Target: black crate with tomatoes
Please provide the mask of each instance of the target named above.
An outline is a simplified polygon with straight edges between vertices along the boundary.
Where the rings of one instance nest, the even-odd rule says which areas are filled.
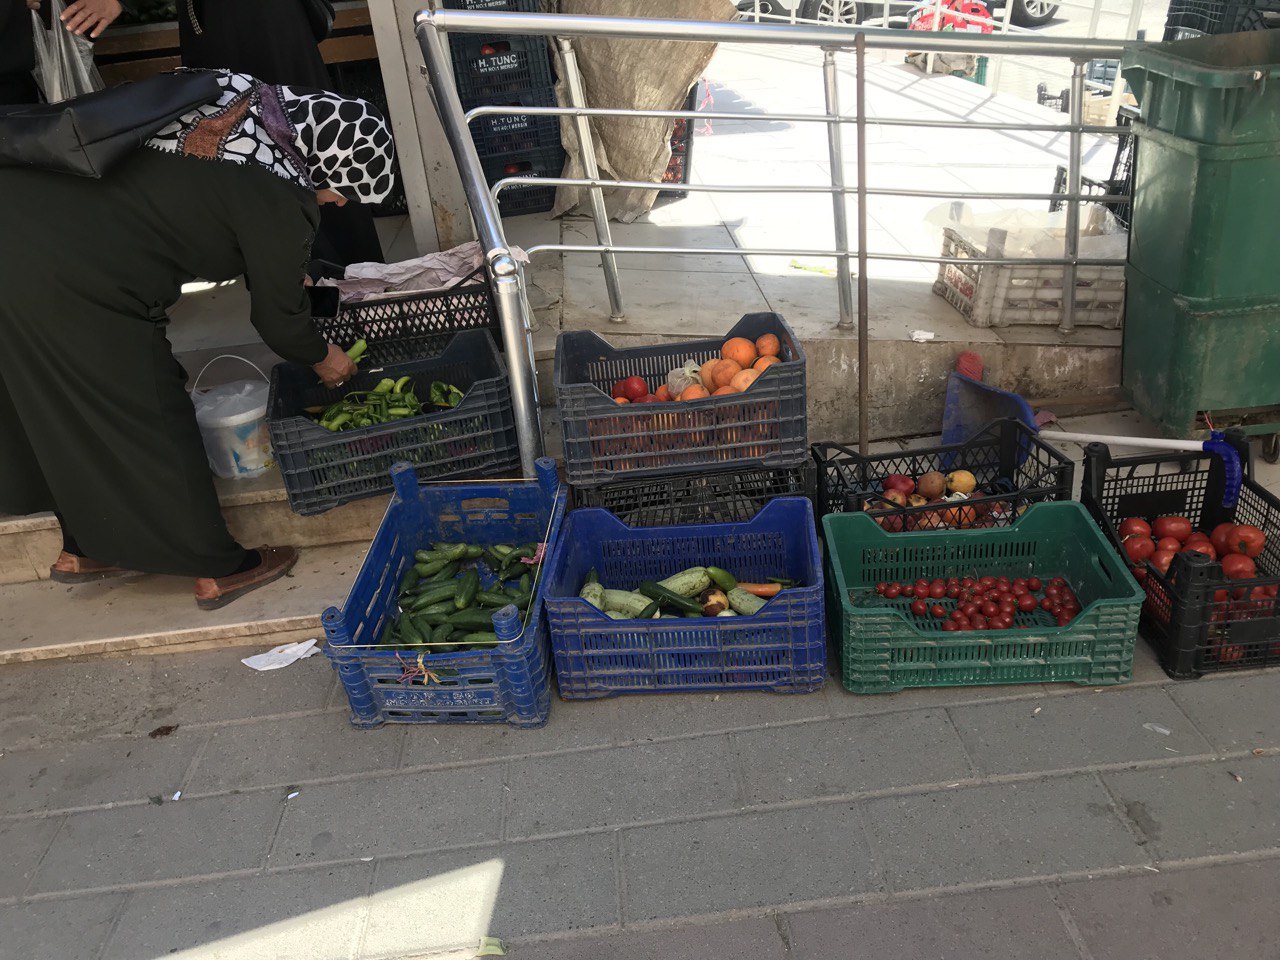
[[[1081,499],[1123,555],[1146,592],[1141,629],[1170,677],[1182,679],[1214,672],[1280,665],[1280,500],[1256,482],[1249,443],[1242,433],[1230,432],[1225,441],[1226,455],[1207,451],[1114,457],[1103,443],[1086,447]]]

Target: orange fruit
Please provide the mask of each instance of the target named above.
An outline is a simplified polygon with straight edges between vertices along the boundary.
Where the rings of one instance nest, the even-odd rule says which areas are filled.
[[[773,334],[766,334],[755,340],[755,348],[760,356],[770,356],[777,357],[780,353],[781,345],[778,337]]]
[[[703,386],[709,390],[714,389],[713,371],[720,360],[713,358],[702,364],[700,368],[700,376]]]
[[[721,387],[729,385],[735,376],[742,371],[742,365],[731,359],[723,359],[716,364],[712,377],[716,387]]]
[[[756,347],[750,340],[740,337],[735,337],[726,341],[722,347],[722,358],[734,361],[740,369],[749,367],[755,362],[757,355]]]
[[[743,391],[747,390],[759,375],[759,371],[752,369],[745,369],[738,372],[732,379],[731,386],[739,391]]]
[[[717,388],[712,394],[712,396],[717,396],[735,394],[739,392],[737,389],[730,385]]]
[[[773,355],[761,355],[753,365],[752,369],[761,372],[769,366],[781,362],[777,356]]]
[[[678,399],[682,401],[687,401],[705,398],[709,396],[707,389],[699,385],[691,385],[684,390],[680,395]]]
[[[668,387],[665,383],[660,385],[655,394],[658,401],[665,402],[673,400]]]

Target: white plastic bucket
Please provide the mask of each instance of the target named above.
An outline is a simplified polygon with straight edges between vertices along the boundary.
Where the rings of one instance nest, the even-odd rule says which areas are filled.
[[[193,383],[192,398],[200,431],[211,470],[220,477],[231,479],[251,478],[263,474],[273,463],[267,421],[269,382],[260,369],[250,361],[234,355],[222,355],[209,360]],[[240,360],[255,369],[264,381],[237,381],[200,391],[199,382],[211,364],[222,359]]]

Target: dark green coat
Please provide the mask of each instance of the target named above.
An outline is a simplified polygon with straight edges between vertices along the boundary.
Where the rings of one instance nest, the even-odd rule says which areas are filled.
[[[84,553],[95,560],[150,572],[210,577],[228,574],[244,560],[244,552],[226,532],[181,369],[166,338],[167,313],[187,281],[247,277],[252,299],[251,320],[268,346],[285,359],[314,365],[328,348],[312,327],[303,280],[318,217],[314,196],[259,167],[183,157],[143,149],[100,181],[30,170],[0,169],[0,462],[0,514],[57,510]]]

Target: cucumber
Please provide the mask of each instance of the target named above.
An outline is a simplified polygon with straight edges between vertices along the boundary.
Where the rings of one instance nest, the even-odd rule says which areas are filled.
[[[705,567],[690,568],[658,582],[658,585],[674,593],[687,598],[696,596],[704,591],[711,585],[712,579]]]
[[[465,645],[488,646],[495,646],[500,642],[495,632],[480,631],[478,632],[470,632],[458,638],[458,642]]]
[[[454,598],[455,609],[460,610],[468,609],[474,602],[479,586],[479,573],[474,567],[464,573],[457,581]]]
[[[430,561],[417,563],[414,568],[420,577],[428,579],[445,567],[450,562],[446,559],[435,559]]]
[[[400,617],[400,633],[402,642],[408,644],[420,644],[424,642],[421,632],[413,622],[412,617],[406,616]]]
[[[702,605],[696,601],[671,590],[658,583],[647,581],[640,584],[637,590],[645,596],[659,602],[663,605],[674,607],[683,614],[691,615],[696,614],[700,616],[702,612]]]
[[[407,607],[408,612],[414,613],[421,612],[426,608],[441,601],[452,598],[455,593],[455,587],[451,584],[433,585],[417,595]]]
[[[414,555],[417,562],[424,563],[429,563],[441,559],[445,559],[438,551],[432,550],[417,550]]]
[[[498,544],[489,548],[490,552],[500,559],[504,563],[508,560],[515,549],[514,546],[507,544]]]
[[[497,608],[513,603],[515,599],[504,591],[479,591],[476,595],[475,599],[477,604],[482,607]]]
[[[465,558],[472,560],[479,559],[484,556],[485,550],[484,546],[472,545],[468,545],[466,549]]]
[[[457,627],[476,629],[492,628],[492,610],[472,608],[451,613],[447,619],[449,623]]]
[[[738,582],[732,574],[722,568],[711,566],[707,566],[706,572],[720,589],[727,591],[735,588]]]
[[[450,598],[432,602],[421,607],[410,611],[413,615],[422,616],[428,616],[438,614],[449,614],[455,611],[454,603],[450,595]]]
[[[444,566],[435,574],[428,578],[428,583],[440,583],[448,581],[452,581],[457,574],[459,567],[458,562],[449,562]]]
[[[631,619],[638,618],[649,605],[651,598],[638,593],[616,590],[602,589],[602,607],[607,612],[616,612],[624,614],[626,618]]]
[[[648,619],[655,618],[659,613],[660,601],[656,599],[650,602],[641,613],[639,619]]]
[[[433,628],[430,638],[430,642],[434,644],[438,644],[446,642],[455,629],[454,626],[446,622],[438,625]]]
[[[399,586],[399,593],[403,594],[414,588],[417,584],[419,577],[416,570],[412,565],[405,572],[402,577]]]
[[[531,559],[535,556],[537,548],[537,543],[529,543],[518,546],[514,549],[511,555],[511,559],[516,559],[527,558]]]
[[[744,616],[754,615],[765,605],[766,600],[738,588],[726,592],[730,607],[735,613]]]

